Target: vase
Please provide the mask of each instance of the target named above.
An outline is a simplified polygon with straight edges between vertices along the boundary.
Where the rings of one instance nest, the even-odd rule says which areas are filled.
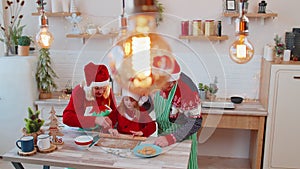
[[[36,132],[31,133],[27,133],[27,132],[26,128],[23,128],[22,131],[24,136],[33,136],[34,140],[34,145],[37,146],[37,139],[38,135],[45,133],[42,131],[44,130],[40,130]]]
[[[52,97],[52,93],[50,92],[46,92],[40,91],[39,98],[40,99],[50,99]]]
[[[276,55],[274,61],[276,64],[280,64],[282,61],[283,56],[281,55]]]
[[[199,90],[200,98],[203,102],[206,98],[206,91],[202,90]]]

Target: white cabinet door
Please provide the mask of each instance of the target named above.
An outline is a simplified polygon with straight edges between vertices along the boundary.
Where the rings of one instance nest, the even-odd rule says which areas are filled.
[[[4,153],[16,146],[15,143],[22,135],[22,129],[25,125],[24,118],[28,117],[28,107],[34,108],[34,102],[37,98],[37,91],[35,79],[35,73],[37,57],[31,56],[22,57],[16,56],[12,56],[8,57],[0,57],[0,117],[0,134],[1,138],[0,145],[0,156]]]
[[[285,70],[281,70],[276,73],[276,79],[274,85],[274,92],[273,103],[272,108],[273,106],[273,125],[272,123],[273,131],[271,136],[270,149],[270,164],[271,168],[282,169],[300,169],[300,162],[299,158],[300,154],[300,71]]]

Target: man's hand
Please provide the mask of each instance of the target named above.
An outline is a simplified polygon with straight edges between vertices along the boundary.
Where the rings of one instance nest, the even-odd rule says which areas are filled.
[[[96,117],[95,122],[95,124],[97,124],[104,127],[105,128],[110,128],[112,126],[112,122],[109,117],[105,117],[100,116]]]

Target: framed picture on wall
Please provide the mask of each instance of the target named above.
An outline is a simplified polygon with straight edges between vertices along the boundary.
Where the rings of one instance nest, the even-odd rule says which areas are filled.
[[[236,11],[236,1],[234,0],[227,0],[225,1],[226,5],[225,3],[226,11]]]

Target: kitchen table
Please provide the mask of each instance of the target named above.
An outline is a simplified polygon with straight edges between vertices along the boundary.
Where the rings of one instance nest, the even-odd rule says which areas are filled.
[[[11,161],[16,169],[23,169],[22,163],[37,164],[43,166],[44,169],[48,169],[52,166],[63,167],[70,167],[78,169],[83,169],[122,168],[141,169],[139,168],[148,169],[162,169],[160,168],[169,169],[187,169],[190,154],[191,144],[191,140],[186,140],[182,142],[174,144],[168,147],[162,149],[162,153],[158,156],[150,158],[143,158],[137,157],[133,155],[126,157],[106,152],[108,151],[97,151],[101,147],[95,146],[88,150],[80,150],[74,142],[74,138],[85,133],[74,128],[65,127],[62,131],[64,134],[63,139],[64,143],[62,146],[58,146],[58,149],[53,152],[49,153],[37,153],[31,156],[22,156],[18,155],[18,151],[19,151],[17,147],[8,152],[3,155],[3,160],[7,161]],[[149,137],[145,142],[149,143],[153,142],[154,137]],[[93,133],[87,133],[90,134],[95,134]]]

